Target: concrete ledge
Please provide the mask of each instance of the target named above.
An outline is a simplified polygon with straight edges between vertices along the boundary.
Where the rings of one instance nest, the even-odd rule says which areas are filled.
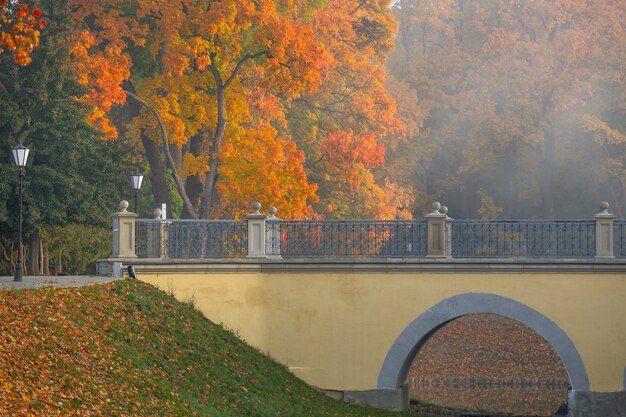
[[[142,258],[128,259],[108,258],[99,260],[97,270],[99,275],[107,275],[113,262],[120,261],[125,265],[132,264],[137,273],[159,274],[172,273],[201,273],[282,272],[355,272],[396,273],[419,272],[462,273],[597,273],[626,273],[626,259],[603,260],[589,259],[563,259],[559,258],[541,259],[497,258],[432,260],[425,258],[358,258],[354,259],[338,258],[241,259],[172,259]]]
[[[570,391],[568,395],[568,417],[626,417],[626,391],[610,392]]]
[[[352,404],[362,405],[394,411],[407,411],[409,406],[408,385],[398,389],[378,389],[363,391],[345,391],[343,398],[345,402]]]

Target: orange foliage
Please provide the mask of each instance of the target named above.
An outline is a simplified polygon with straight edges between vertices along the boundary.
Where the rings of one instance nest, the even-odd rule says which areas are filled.
[[[34,7],[35,2],[33,0],[27,1],[16,1],[0,0],[0,56],[7,51],[12,54],[15,62],[22,66],[28,65],[31,61],[30,55],[39,42],[40,32],[45,26],[45,21],[41,19],[42,13],[40,9]]]
[[[334,161],[334,166],[339,166],[343,163],[348,164],[352,162],[361,162],[367,169],[384,165],[384,155],[385,151],[384,146],[376,142],[374,134],[366,134],[359,137],[354,137],[351,132],[335,132],[328,134],[326,141],[322,142],[321,150],[329,155],[329,160]]]
[[[315,184],[309,184],[303,166],[305,157],[303,152],[297,149],[295,143],[276,136],[276,130],[266,125],[258,130],[247,130],[241,135],[226,141],[222,150],[222,158],[221,179],[217,186],[220,196],[219,204],[215,209],[217,213],[232,213],[237,219],[249,213],[249,208],[254,201],[259,201],[265,208],[276,206],[280,212],[280,217],[291,219],[311,218],[314,214],[309,202],[317,201]]]
[[[611,70],[604,64],[608,56],[615,54],[615,45],[624,44],[625,7],[623,2],[608,0],[590,2],[573,0],[553,1],[549,0],[519,1],[486,0],[478,2],[450,0],[399,0],[391,7],[400,25],[396,39],[397,46],[387,66],[399,81],[393,88],[393,94],[406,110],[407,98],[418,104],[418,112],[403,111],[400,116],[412,133],[409,145],[399,144],[400,152],[420,155],[411,159],[404,155],[390,152],[390,157],[403,164],[400,168],[425,182],[424,188],[448,195],[470,193],[468,175],[495,169],[513,174],[517,166],[530,168],[529,159],[534,159],[535,171],[540,171],[541,196],[548,217],[553,205],[549,196],[554,194],[555,143],[569,140],[559,136],[557,121],[571,116],[573,106],[589,104],[602,73],[619,72],[618,66]],[[526,176],[518,175],[513,179],[502,176],[500,186],[511,214],[517,209],[520,192],[513,191],[529,184]],[[438,166],[431,166],[431,152],[439,161]],[[518,187],[512,187],[512,180],[519,182]]]
[[[219,171],[218,200],[211,207],[211,215],[230,217],[248,208],[251,195],[264,195],[286,216],[297,218],[313,215],[311,204],[318,200],[309,177],[335,176],[343,187],[359,193],[360,183],[367,182],[384,194],[386,189],[368,171],[384,164],[383,136],[402,131],[402,126],[395,116],[395,102],[385,92],[383,64],[393,45],[394,21],[390,14],[387,1],[380,0],[362,5],[357,1],[331,1],[325,4],[313,0],[287,3],[274,0],[226,0],[211,2],[191,0],[182,3],[165,0],[110,1],[105,4],[71,0],[73,16],[77,24],[72,50],[77,78],[90,90],[82,100],[95,106],[89,121],[112,138],[118,134],[107,118],[112,105],[126,100],[120,85],[129,81],[137,94],[157,109],[168,131],[170,142],[184,150],[182,167],[176,167],[182,176],[201,175],[206,194],[210,194],[212,175]],[[126,133],[136,139],[142,131],[159,141],[153,114],[143,111],[127,125]],[[345,121],[345,126],[333,119],[334,108],[321,119],[310,113],[303,117],[293,115],[302,105],[327,106],[330,101]],[[318,159],[320,153],[333,154],[334,161],[321,164],[309,172],[304,171],[307,160]],[[191,156],[188,142],[200,132],[208,132],[200,148]],[[369,212],[365,217],[377,217],[378,212]],[[322,198],[333,198],[325,190]]]
[[[395,218],[400,207],[387,208],[386,204],[393,203],[384,184],[384,178],[371,170],[384,165],[384,142],[392,136],[404,134],[404,127],[396,116],[396,105],[385,89],[384,63],[393,46],[393,36],[396,26],[386,1],[369,2],[330,0],[325,10],[316,13],[312,21],[315,32],[329,54],[328,62],[325,68],[323,82],[316,91],[297,100],[289,118],[290,130],[307,153],[309,175],[319,183],[321,203],[314,208],[325,215],[335,218]]]
[[[88,88],[88,93],[79,100],[94,106],[86,121],[101,130],[107,138],[117,138],[117,130],[109,120],[106,114],[114,103],[125,103],[126,97],[121,87],[121,83],[129,77],[131,60],[119,45],[111,44],[105,45],[103,49],[90,53],[90,49],[98,46],[99,42],[92,32],[84,30],[74,33],[73,45],[70,51],[72,56],[73,64],[73,70],[79,83]]]

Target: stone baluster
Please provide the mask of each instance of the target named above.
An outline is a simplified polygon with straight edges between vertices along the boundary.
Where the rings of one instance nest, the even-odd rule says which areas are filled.
[[[268,211],[270,215],[267,219],[266,222],[267,229],[266,233],[268,234],[267,239],[266,254],[268,258],[277,259],[282,259],[281,252],[281,218],[276,217],[277,209],[274,207],[270,207]]]
[[[433,211],[425,216],[428,223],[428,248],[427,257],[442,258],[449,256],[448,251],[448,245],[447,241],[448,234],[446,230],[446,225],[448,217],[446,207],[446,213],[439,212],[442,207],[439,202],[433,202],[432,207]]]
[[[248,224],[248,253],[247,257],[252,258],[266,258],[266,253],[265,247],[266,243],[266,228],[265,223],[267,216],[261,213],[260,214],[261,204],[255,201],[252,206],[253,212],[247,216]]]
[[[441,206],[440,212],[446,216],[445,223],[445,244],[444,246],[445,250],[444,254],[446,258],[452,258],[452,223],[454,219],[447,215],[448,211],[448,206]]]
[[[614,222],[615,216],[608,211],[610,207],[608,202],[605,201],[600,204],[601,211],[593,216],[596,222],[596,259],[609,259],[614,258]]]
[[[135,249],[135,221],[137,217],[137,214],[127,211],[129,204],[127,200],[122,200],[119,205],[119,212],[110,214],[112,218],[113,232],[112,258],[136,258]]]
[[[167,250],[167,245],[169,229],[168,226],[171,222],[162,220],[162,208],[155,208],[153,212],[154,217],[154,221],[147,224],[146,236],[147,242],[147,250],[146,256],[149,258],[168,258]]]

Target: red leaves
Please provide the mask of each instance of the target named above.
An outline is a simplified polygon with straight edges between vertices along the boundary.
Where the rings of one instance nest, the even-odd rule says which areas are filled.
[[[6,49],[12,53],[14,61],[20,65],[24,66],[29,64],[31,60],[30,56],[34,48],[38,45],[40,33],[38,29],[42,29],[45,25],[45,21],[37,19],[42,15],[41,10],[35,9],[29,14],[30,9],[26,4],[21,7],[19,1],[13,2],[12,7],[8,7],[6,0],[0,1],[0,56]]]
[[[367,134],[358,136],[350,132],[333,132],[328,134],[326,140],[321,144],[321,150],[328,155],[331,163],[340,167],[343,165],[355,163],[361,163],[368,169],[384,165],[384,159],[385,151],[384,146],[376,142],[374,134]]]

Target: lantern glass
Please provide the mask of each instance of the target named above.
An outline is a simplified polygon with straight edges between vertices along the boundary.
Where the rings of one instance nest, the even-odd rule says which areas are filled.
[[[26,166],[27,161],[29,153],[29,149],[24,146],[20,143],[12,149],[12,151],[15,163],[18,167],[22,168]]]
[[[141,187],[143,179],[143,176],[137,173],[131,176],[132,185],[134,190],[139,190]]]

